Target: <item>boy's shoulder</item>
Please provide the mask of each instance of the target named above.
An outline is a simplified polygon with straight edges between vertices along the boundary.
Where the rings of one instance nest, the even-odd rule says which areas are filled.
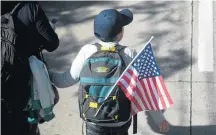
[[[137,51],[133,48],[129,46],[126,46],[125,51],[128,52],[135,52]]]
[[[93,50],[91,51],[95,50],[93,51],[97,50],[97,47],[93,44],[88,44],[84,45],[81,49],[83,51],[90,51]]]
[[[125,47],[124,51],[126,54],[131,53],[136,53],[136,51],[133,47],[129,46],[127,46],[119,44],[120,45]]]

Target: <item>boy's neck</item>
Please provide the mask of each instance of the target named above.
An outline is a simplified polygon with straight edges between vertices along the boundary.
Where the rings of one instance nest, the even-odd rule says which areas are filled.
[[[116,41],[110,42],[106,42],[100,41],[99,43],[103,46],[114,46],[118,44],[118,42]]]

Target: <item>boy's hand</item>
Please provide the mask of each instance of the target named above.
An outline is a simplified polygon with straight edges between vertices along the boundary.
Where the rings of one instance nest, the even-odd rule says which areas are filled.
[[[169,128],[169,123],[165,120],[161,122],[159,126],[160,130],[160,132],[168,132]]]

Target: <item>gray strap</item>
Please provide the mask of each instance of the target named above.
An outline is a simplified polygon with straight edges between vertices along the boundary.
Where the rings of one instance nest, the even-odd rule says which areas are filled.
[[[133,134],[136,134],[137,132],[137,114],[133,115]]]
[[[95,45],[97,47],[97,51],[101,51],[100,46],[101,48],[101,44],[97,43],[92,44]]]
[[[21,6],[22,4],[23,6],[22,2],[19,2],[10,13],[11,14],[15,14],[15,13]]]
[[[124,51],[124,50],[126,47],[127,46],[117,45],[115,47],[118,52],[120,52]]]

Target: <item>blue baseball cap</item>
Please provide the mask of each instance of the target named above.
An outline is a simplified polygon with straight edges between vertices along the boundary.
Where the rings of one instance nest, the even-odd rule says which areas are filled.
[[[115,36],[120,33],[123,27],[129,24],[133,21],[133,13],[128,9],[124,9],[118,12],[117,10],[113,9],[107,9],[102,11],[95,17],[94,24],[94,33],[97,38],[105,42],[109,42],[113,41]]]

